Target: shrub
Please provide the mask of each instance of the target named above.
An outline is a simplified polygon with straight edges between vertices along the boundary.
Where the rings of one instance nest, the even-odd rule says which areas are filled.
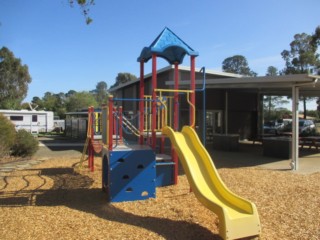
[[[15,128],[11,121],[1,114],[0,115],[0,157],[4,157],[10,154],[9,153],[9,152],[14,143],[16,134]]]
[[[23,129],[22,129],[18,131],[16,135],[16,139],[15,143],[12,148],[12,155],[17,156],[23,156],[21,157],[31,156],[36,153],[36,152],[38,149],[38,140],[34,138],[34,136],[30,133]]]

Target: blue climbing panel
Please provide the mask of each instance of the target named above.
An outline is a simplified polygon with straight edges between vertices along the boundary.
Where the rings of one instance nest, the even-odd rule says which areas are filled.
[[[154,198],[156,194],[155,187],[156,189],[156,179],[155,154],[150,147],[137,145],[129,148],[120,149],[116,149],[113,151],[104,151],[103,156],[103,188],[107,193],[108,197],[108,201],[113,202],[144,200],[150,198]]]

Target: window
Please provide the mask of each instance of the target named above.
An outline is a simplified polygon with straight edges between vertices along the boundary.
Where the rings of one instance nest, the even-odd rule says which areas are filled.
[[[37,122],[38,120],[37,115],[32,115],[32,122]]]
[[[23,121],[23,116],[10,116],[10,120],[15,121]]]

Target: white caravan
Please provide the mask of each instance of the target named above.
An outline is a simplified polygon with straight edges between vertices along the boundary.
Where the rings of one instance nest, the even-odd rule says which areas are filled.
[[[54,128],[54,115],[52,111],[20,110],[0,110],[0,114],[2,114],[8,118],[15,126],[16,130],[23,129],[24,129],[33,134],[37,134],[40,132],[49,132],[53,130]]]

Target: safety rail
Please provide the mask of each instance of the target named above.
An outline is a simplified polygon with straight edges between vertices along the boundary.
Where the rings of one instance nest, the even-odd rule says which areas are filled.
[[[131,123],[129,119],[128,119],[124,116],[122,116],[122,124],[126,126],[133,134],[139,137],[140,135],[140,133],[138,129]],[[117,119],[120,120],[120,118],[121,117],[117,116]]]
[[[181,93],[186,93],[187,95],[187,101],[190,106],[193,110],[193,114],[192,119],[190,126],[193,127],[195,126],[195,106],[191,103],[190,98],[190,94],[195,92],[192,90],[183,90],[165,89],[154,89],[155,92],[159,92],[158,100],[159,98],[159,100],[166,110],[165,117],[165,123],[167,120],[167,112],[166,105],[161,101],[162,97],[163,99],[162,92]]]
[[[157,132],[161,132],[163,127],[166,126],[172,126],[173,118],[172,119],[173,103],[174,99],[173,96],[161,96],[161,98],[159,97],[158,96],[156,100],[157,104],[157,117],[156,122],[157,122],[155,130]],[[144,132],[151,132],[152,130],[151,124],[152,120],[152,116],[151,112],[152,106],[152,96],[150,95],[145,95],[144,97],[146,101],[145,107],[144,110]]]
[[[124,126],[135,135],[138,137],[147,135],[148,136],[152,136],[144,133],[158,132],[162,131],[163,127],[168,126],[172,127],[173,117],[174,113],[173,109],[174,101],[174,96],[168,96],[163,93],[183,93],[187,95],[187,101],[191,108],[195,110],[195,106],[191,103],[190,98],[190,94],[195,91],[189,90],[183,90],[161,89],[154,89],[155,92],[159,93],[155,101],[154,101],[150,95],[145,95],[143,99],[115,98],[110,95],[108,106],[104,106],[102,109],[102,114],[105,121],[102,125],[102,131],[107,134],[102,134],[103,143],[107,145],[110,150],[114,148],[113,144],[115,139],[117,145],[118,139],[122,140],[122,127]],[[117,101],[144,101],[144,124],[142,132],[123,115],[122,108],[123,107],[115,108],[113,103]],[[156,120],[155,129],[152,129],[152,116],[151,111],[153,102],[157,102],[156,103]],[[193,111],[193,114],[191,122],[191,126],[194,127],[195,123],[195,111]]]

